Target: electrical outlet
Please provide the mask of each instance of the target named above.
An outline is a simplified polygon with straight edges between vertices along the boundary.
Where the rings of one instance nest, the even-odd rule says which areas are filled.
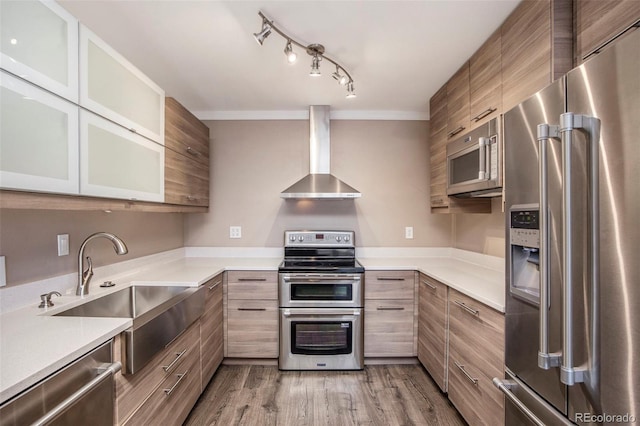
[[[405,238],[408,239],[413,239],[413,227],[405,227]]]
[[[2,287],[6,286],[6,273],[5,256],[0,256],[0,287]]]
[[[69,255],[69,234],[60,234],[56,236],[58,237],[57,238],[58,256],[64,256]]]
[[[242,238],[242,227],[240,226],[230,226],[229,231],[229,238],[232,239],[238,239]]]

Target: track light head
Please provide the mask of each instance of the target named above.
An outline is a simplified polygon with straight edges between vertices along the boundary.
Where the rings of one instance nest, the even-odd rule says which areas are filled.
[[[293,51],[291,43],[291,40],[288,40],[286,46],[284,50],[284,52],[287,58],[288,63],[292,64],[296,62],[297,58],[297,54]]]
[[[339,71],[339,67],[337,65],[336,67],[336,72],[332,74],[332,76],[339,84],[343,86],[347,84],[349,82],[349,78],[345,75],[341,75]]]
[[[346,98],[351,99],[351,98],[355,98],[356,96],[354,89],[353,81],[349,81],[349,82],[347,85],[347,93]]]
[[[312,61],[312,65],[310,73],[310,76],[315,77],[321,76],[321,73],[319,69],[319,63],[321,59],[321,57],[317,55],[314,55]]]
[[[264,41],[271,33],[271,29],[272,29],[270,24],[267,20],[263,18],[262,28],[260,32],[256,33],[253,34],[254,37],[258,44],[262,45]]]

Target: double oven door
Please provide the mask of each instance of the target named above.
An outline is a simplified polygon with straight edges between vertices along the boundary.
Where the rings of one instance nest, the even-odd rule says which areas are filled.
[[[362,290],[362,274],[286,274],[280,273],[280,347],[279,368],[283,370],[339,370],[362,369],[364,365]]]

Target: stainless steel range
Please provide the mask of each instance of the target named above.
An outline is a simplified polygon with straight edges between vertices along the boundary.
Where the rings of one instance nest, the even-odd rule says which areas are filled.
[[[285,231],[285,257],[279,268],[280,338],[279,369],[284,370],[355,370],[364,368],[363,321],[363,277],[364,269],[355,258],[354,232],[350,231]]]

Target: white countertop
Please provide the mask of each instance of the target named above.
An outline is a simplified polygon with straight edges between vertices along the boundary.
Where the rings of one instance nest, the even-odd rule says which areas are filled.
[[[96,269],[90,295],[83,298],[74,295],[69,286],[74,287],[75,273],[2,290],[5,306],[27,306],[0,314],[0,403],[26,389],[131,326],[133,320],[125,318],[101,318],[57,317],[53,314],[131,285],[164,285],[199,286],[225,270],[277,270],[282,258],[281,254],[272,250],[250,249],[228,250],[201,248],[184,248]],[[358,260],[368,269],[401,269],[418,270],[504,313],[504,263],[502,259],[444,248],[446,249],[357,250]],[[56,307],[45,310],[37,308],[39,300],[36,295],[53,290],[60,291],[65,296],[53,299]],[[109,289],[99,288],[98,282],[112,278],[118,285]]]

